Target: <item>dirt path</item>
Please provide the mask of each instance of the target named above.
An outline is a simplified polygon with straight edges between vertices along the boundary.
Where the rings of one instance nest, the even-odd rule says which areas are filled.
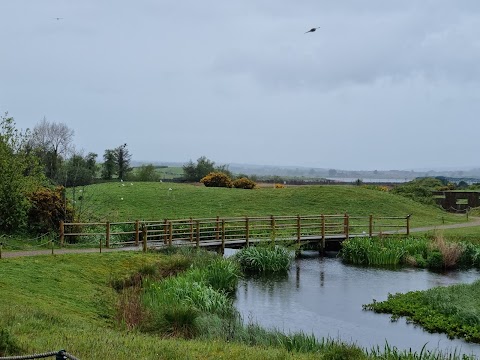
[[[415,228],[411,228],[410,233],[450,229],[480,227],[480,218],[475,218],[474,220],[467,223],[462,223],[443,225],[421,227]],[[9,258],[26,256],[47,255],[52,254],[52,249],[48,250],[41,250],[19,251],[2,251],[1,258]],[[57,255],[61,254],[82,253],[92,253],[99,252],[99,248],[89,248],[87,249],[54,249],[53,254]],[[108,249],[102,247],[102,252],[131,251],[140,251],[142,250],[141,246],[135,247],[112,248]]]

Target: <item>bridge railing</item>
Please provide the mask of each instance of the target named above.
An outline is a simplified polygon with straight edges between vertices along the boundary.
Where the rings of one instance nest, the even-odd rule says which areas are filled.
[[[351,216],[347,214],[322,214],[316,215],[240,217],[185,219],[166,219],[159,221],[149,221],[78,223],[60,223],[60,243],[63,247],[67,238],[67,243],[76,242],[85,237],[89,239],[92,244],[97,243],[100,247],[123,246],[137,246],[141,243],[145,251],[148,246],[171,245],[201,246],[210,245],[219,245],[224,246],[228,243],[247,243],[268,240],[308,241],[310,239],[322,239],[323,245],[326,239],[335,237],[347,238],[355,236],[373,236],[381,234],[403,233],[408,235],[410,230],[410,216],[399,217],[377,216]]]

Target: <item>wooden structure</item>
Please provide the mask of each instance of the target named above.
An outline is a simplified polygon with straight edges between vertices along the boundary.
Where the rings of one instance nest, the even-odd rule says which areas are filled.
[[[480,207],[480,191],[434,191],[433,194],[438,205],[439,205],[444,209],[451,212],[464,212],[471,208]]]
[[[92,238],[94,243],[108,248],[113,245],[118,246],[142,246],[144,252],[149,248],[159,248],[167,246],[190,246],[212,248],[217,248],[222,252],[226,247],[237,248],[264,241],[296,243],[300,245],[311,244],[317,245],[320,250],[326,249],[329,243],[339,243],[351,237],[366,236],[377,236],[381,234],[410,234],[410,216],[397,217],[351,216],[349,214],[335,215],[318,214],[320,215],[294,216],[240,217],[220,218],[186,219],[150,221],[91,223],[60,223],[60,245],[65,246],[65,238],[71,243],[80,237]]]

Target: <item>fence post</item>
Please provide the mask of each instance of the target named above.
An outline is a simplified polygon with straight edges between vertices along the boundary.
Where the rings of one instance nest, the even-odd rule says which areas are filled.
[[[167,234],[168,220],[166,219],[164,219],[164,244],[167,244]]]
[[[275,219],[273,215],[271,215],[271,238],[274,243],[275,241],[276,236],[275,229]]]
[[[193,228],[193,220],[190,216],[190,242],[193,242],[193,235],[194,237],[193,233],[194,229]]]
[[[349,237],[349,217],[347,213],[345,213],[344,218],[344,227],[345,237],[347,241]]]
[[[249,244],[249,234],[250,230],[249,225],[249,220],[248,215],[245,219],[246,235],[246,245],[248,248]]]
[[[148,239],[147,227],[144,223],[142,229],[142,251],[145,252],[147,251],[147,237]]]
[[[370,215],[369,218],[369,237],[372,237],[373,235],[373,215]]]
[[[409,214],[408,216],[407,214],[406,221],[406,235],[409,236],[410,234],[410,220],[411,214]]]
[[[0,242],[0,260],[2,257],[2,252],[3,244],[4,243]]]
[[[106,248],[109,248],[110,244],[110,222],[106,222]]]
[[[173,225],[172,221],[169,221],[169,246],[172,246],[173,236]]]
[[[200,224],[199,220],[196,220],[196,248],[199,249],[200,245]]]
[[[60,241],[60,246],[63,247],[64,243],[64,234],[65,236],[64,227],[64,222],[62,219],[60,222],[60,229],[59,233]]]
[[[322,252],[326,251],[325,250],[326,241],[325,237],[326,227],[325,216],[323,213],[321,216],[321,228],[322,246]]]
[[[138,246],[139,242],[139,220],[136,220],[135,225],[135,246]]]
[[[300,215],[297,215],[297,241],[299,245],[301,241],[301,220]]]
[[[221,247],[221,252],[222,256],[224,254],[225,244],[225,221],[226,220],[222,219],[222,231],[221,238],[222,242]]]
[[[219,235],[220,227],[219,220],[219,216],[217,216],[216,219],[216,230],[215,239],[218,240],[219,240]]]

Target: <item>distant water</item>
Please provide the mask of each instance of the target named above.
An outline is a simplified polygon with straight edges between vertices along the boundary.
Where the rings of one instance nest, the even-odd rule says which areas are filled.
[[[405,179],[407,178],[401,179],[394,179],[374,178],[366,178],[366,179],[359,177],[361,178],[350,178],[328,177],[325,179],[329,180],[343,182],[349,182],[354,183],[359,179],[364,183],[403,183],[413,180],[411,179]]]

